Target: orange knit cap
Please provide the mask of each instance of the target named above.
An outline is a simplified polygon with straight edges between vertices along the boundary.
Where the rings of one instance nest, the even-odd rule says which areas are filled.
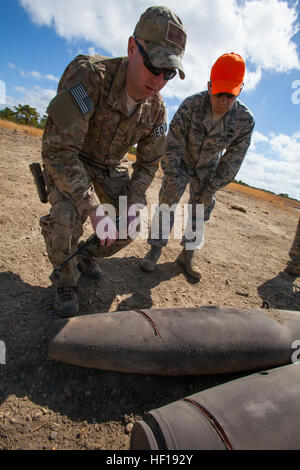
[[[241,90],[241,87],[243,83],[245,74],[245,63],[242,57],[238,54],[232,52],[223,55],[219,57],[213,66],[211,70],[211,76],[210,78],[212,86],[212,94],[214,95],[220,93],[230,93],[236,96],[238,96]]]

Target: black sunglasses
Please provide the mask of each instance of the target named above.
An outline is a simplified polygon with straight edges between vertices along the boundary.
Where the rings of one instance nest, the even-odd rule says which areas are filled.
[[[138,47],[138,49],[143,59],[144,66],[153,74],[156,76],[158,76],[163,73],[163,79],[167,81],[168,80],[170,80],[176,76],[176,70],[166,69],[162,68],[158,68],[152,65],[150,61],[149,57],[147,53],[144,49],[137,41],[135,36],[133,36],[136,43]]]
[[[222,93],[218,93],[214,95],[215,97],[220,98],[224,96],[228,99],[231,99],[237,97],[234,95],[229,93],[221,92]]]

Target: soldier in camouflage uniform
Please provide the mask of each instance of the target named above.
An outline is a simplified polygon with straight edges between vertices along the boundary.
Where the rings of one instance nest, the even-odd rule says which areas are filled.
[[[58,315],[63,317],[72,316],[78,312],[76,289],[79,273],[77,269],[95,279],[102,275],[95,258],[109,256],[125,246],[133,240],[119,240],[117,227],[104,211],[100,215],[98,209],[105,203],[113,204],[118,214],[119,196],[128,196],[128,208],[138,203],[145,204],[145,193],[157,170],[159,160],[165,149],[166,107],[159,92],[167,82],[179,72],[180,78],[185,78],[181,59],[185,50],[186,34],[182,22],[172,11],[163,7],[150,7],[141,17],[128,43],[128,57],[106,58],[99,56],[79,56],[68,65],[60,81],[57,94],[47,109],[48,116],[43,137],[42,156],[46,169],[47,186],[51,208],[50,213],[40,219],[41,230],[45,240],[49,259],[55,268],[77,250],[78,242],[83,233],[83,225],[89,216],[95,232],[100,221],[110,227],[107,233],[98,234],[100,244],[90,246],[85,252],[65,265],[60,272],[55,271],[50,277],[55,291],[54,306]],[[128,172],[127,152],[137,143],[136,160],[131,178]],[[129,224],[136,217],[126,215]]]
[[[252,114],[249,110],[237,97],[242,90],[245,71],[245,64],[243,60],[238,54],[231,53],[222,55],[212,67],[210,80],[208,84],[208,91],[198,93],[184,100],[175,114],[170,126],[168,134],[165,154],[162,159],[162,166],[164,173],[164,177],[159,197],[159,203],[171,206],[178,203],[188,183],[190,184],[190,203],[193,209],[192,224],[193,231],[196,224],[195,215],[196,204],[204,204],[204,221],[208,221],[215,204],[215,193],[232,181],[240,168],[249,146],[254,125],[254,119]],[[181,243],[184,247],[177,260],[194,279],[198,280],[202,276],[195,260],[195,250],[187,249],[187,240],[184,236]],[[161,254],[162,248],[167,245],[167,240],[160,236],[158,240],[149,238],[148,242],[152,247],[142,262],[140,267],[147,271],[153,271]],[[171,230],[174,223],[174,217],[170,217]]]
[[[290,259],[287,264],[285,271],[292,276],[300,276],[300,217],[299,219],[295,237],[289,252]]]

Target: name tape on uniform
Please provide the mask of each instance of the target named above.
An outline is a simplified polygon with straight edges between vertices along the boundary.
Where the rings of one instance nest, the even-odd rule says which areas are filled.
[[[155,128],[153,132],[154,132],[154,134],[155,138],[159,138],[165,135],[165,134],[167,130],[167,125],[168,124],[164,123],[163,124]]]
[[[93,104],[86,91],[83,85],[80,83],[69,90],[72,95],[74,98],[82,113],[85,114],[92,110],[93,108]]]

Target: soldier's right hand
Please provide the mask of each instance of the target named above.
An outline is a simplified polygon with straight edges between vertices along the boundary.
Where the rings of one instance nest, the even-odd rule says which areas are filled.
[[[100,205],[97,209],[90,214],[91,223],[99,239],[101,246],[109,246],[117,240],[119,235],[117,228],[115,224],[111,218],[107,215],[105,213]]]

